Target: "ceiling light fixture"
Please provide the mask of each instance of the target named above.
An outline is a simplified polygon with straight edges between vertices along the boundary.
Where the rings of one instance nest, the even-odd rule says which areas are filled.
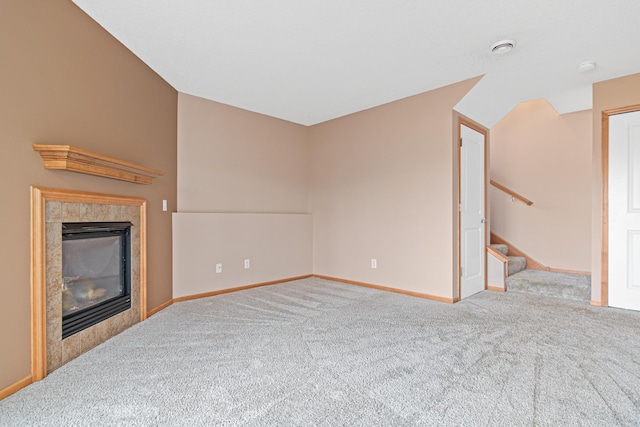
[[[581,72],[588,72],[594,70],[596,66],[595,62],[591,61],[581,63],[578,67],[578,71]]]
[[[502,40],[495,43],[491,46],[491,51],[492,53],[497,55],[501,55],[505,54],[509,52],[516,46],[516,42],[513,40],[506,39],[508,40]]]

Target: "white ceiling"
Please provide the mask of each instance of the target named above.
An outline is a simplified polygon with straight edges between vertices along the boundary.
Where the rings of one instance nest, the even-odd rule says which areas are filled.
[[[490,128],[520,102],[546,97],[561,114],[591,108],[591,83],[640,72],[640,0],[545,0],[525,1],[503,0],[451,0],[445,1],[391,0],[72,0],[179,91],[297,123],[311,125],[480,75],[485,76],[455,109]],[[517,47],[502,58],[491,55],[489,49],[494,42],[506,38],[517,40]],[[577,73],[578,64],[588,60],[597,62],[597,70],[587,73]]]

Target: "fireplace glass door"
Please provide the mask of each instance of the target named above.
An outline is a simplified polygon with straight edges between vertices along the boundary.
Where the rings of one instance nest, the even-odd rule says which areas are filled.
[[[63,223],[62,258],[62,296],[63,338],[97,323],[130,307],[130,231],[131,223]]]

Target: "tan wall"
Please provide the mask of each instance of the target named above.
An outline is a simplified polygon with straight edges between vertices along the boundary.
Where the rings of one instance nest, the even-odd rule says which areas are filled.
[[[308,213],[309,148],[306,127],[200,98],[180,93],[178,99],[178,211],[183,212],[241,212]]]
[[[592,278],[592,301],[601,302],[602,258],[602,125],[602,111],[640,104],[640,74],[636,74],[593,84],[593,168],[592,191],[592,232],[591,236],[592,242],[591,258]]]
[[[312,229],[311,214],[244,214],[222,213],[174,213],[173,218],[174,242],[174,267],[173,294],[174,298],[193,295],[231,288],[312,274]],[[222,263],[222,273],[215,273],[215,263]],[[244,269],[244,259],[250,259],[250,269]]]
[[[310,129],[313,168],[311,205],[314,221],[314,273],[449,298],[453,296],[453,262],[455,226],[454,189],[455,160],[453,145],[453,107],[478,80],[473,79],[314,126]],[[372,269],[369,262],[373,258],[377,258],[378,268]]]
[[[29,238],[30,228],[29,187],[35,185],[143,197],[148,200],[148,305],[150,309],[171,298],[171,212],[161,212],[162,199],[168,199],[170,210],[176,207],[176,171],[177,93],[130,52],[69,1],[4,0],[0,17],[0,51],[3,57],[0,72],[0,141],[3,163],[0,173],[0,189],[3,199],[0,219],[4,225],[0,264],[2,273],[0,307],[0,389],[30,375],[30,293]],[[147,186],[69,172],[44,170],[40,156],[30,148],[33,142],[68,144],[164,170],[166,175]]]
[[[491,178],[533,201],[533,206],[511,201],[510,196],[492,186],[489,191],[491,210],[491,231],[510,242],[543,265],[553,268],[587,272],[591,270],[591,173],[592,111],[585,111],[559,116],[546,100],[537,100],[520,104],[491,129]]]

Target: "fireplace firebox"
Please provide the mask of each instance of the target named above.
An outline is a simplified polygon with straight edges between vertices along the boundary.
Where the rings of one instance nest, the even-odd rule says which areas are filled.
[[[62,223],[62,339],[66,338],[126,310],[131,308],[131,240],[130,235],[132,222],[83,222],[83,223]]]

